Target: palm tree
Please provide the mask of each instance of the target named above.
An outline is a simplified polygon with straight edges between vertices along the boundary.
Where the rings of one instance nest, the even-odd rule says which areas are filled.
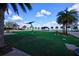
[[[4,14],[6,10],[9,15],[8,8],[9,4],[7,3],[0,3],[0,52],[2,49],[3,48],[7,45],[6,44],[4,38]],[[28,3],[17,3],[22,9],[25,13],[26,11],[25,6],[28,7],[29,11],[30,10],[32,9],[30,4]],[[18,9],[16,3],[12,3],[9,5],[11,5],[15,13],[19,14],[18,11]]]
[[[26,25],[25,24],[22,28],[24,31],[26,29]]]
[[[30,26],[31,24],[30,29],[32,29],[32,32],[34,27],[33,26],[34,21],[31,21],[33,22],[29,22],[25,24],[30,24]]]
[[[77,22],[78,18],[77,20],[77,11],[73,10],[68,11],[68,9],[67,7],[64,11],[60,11],[57,15],[58,16],[57,19],[57,23],[59,24],[63,24],[63,31],[66,35],[67,33],[67,25],[69,25],[75,22]]]

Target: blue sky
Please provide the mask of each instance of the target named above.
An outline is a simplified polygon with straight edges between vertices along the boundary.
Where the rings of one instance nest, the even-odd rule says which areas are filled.
[[[32,10],[30,12],[26,7],[27,12],[26,13],[22,11],[20,7],[17,5],[19,12],[19,16],[16,14],[14,12],[11,7],[10,5],[9,7],[9,11],[10,15],[7,15],[6,11],[5,14],[5,21],[14,21],[18,23],[18,24],[22,26],[23,25],[25,25],[24,23],[30,22],[31,21],[35,21],[33,25],[36,26],[46,26],[44,25],[48,26],[46,25],[51,26],[53,26],[51,22],[55,23],[56,21],[56,17],[58,16],[56,16],[58,12],[59,12],[65,9],[66,8],[70,8],[71,9],[78,8],[73,6],[78,6],[79,8],[79,4],[69,3],[50,3],[52,4],[48,3],[32,3],[31,6],[32,6]],[[27,24],[26,24],[27,27],[29,25]]]

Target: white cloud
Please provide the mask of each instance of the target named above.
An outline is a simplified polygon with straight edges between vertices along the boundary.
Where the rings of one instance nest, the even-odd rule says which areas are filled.
[[[79,11],[79,2],[78,4],[75,4],[67,10],[71,11],[69,10],[74,10]]]
[[[6,18],[11,19],[11,17],[9,16]]]
[[[8,10],[9,14],[8,14],[6,10],[5,12],[6,17],[8,15],[12,15],[12,12],[9,8]]]
[[[12,21],[16,21],[15,22],[23,20],[23,18],[19,16],[15,15],[11,17]]]
[[[42,9],[42,10],[36,13],[36,17],[47,16],[47,15],[51,15],[51,12],[48,11],[44,9]]]
[[[59,25],[56,21],[52,21],[48,22],[45,24],[42,25],[45,26],[52,27],[53,26],[55,30],[55,27],[58,26],[59,28],[63,25]]]
[[[37,12],[36,17],[38,17],[45,16],[39,12]]]

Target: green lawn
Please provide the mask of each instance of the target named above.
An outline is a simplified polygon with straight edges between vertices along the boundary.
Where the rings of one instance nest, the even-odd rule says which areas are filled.
[[[50,55],[48,56],[54,55],[61,56],[59,55],[64,56],[69,55],[73,55],[75,54],[71,51],[67,50],[64,44],[67,43],[74,44],[78,46],[79,48],[79,39],[71,36],[66,37],[68,36],[66,36],[58,34],[57,36],[55,32],[44,32],[36,31],[32,32],[30,31],[26,32],[28,31],[24,31],[22,32],[15,32],[18,34],[12,35],[8,35],[4,37],[6,41],[7,42],[8,42],[13,46],[21,50],[26,52],[27,53],[31,55],[40,56],[40,55],[43,56]],[[63,38],[66,38],[66,40],[63,40]]]

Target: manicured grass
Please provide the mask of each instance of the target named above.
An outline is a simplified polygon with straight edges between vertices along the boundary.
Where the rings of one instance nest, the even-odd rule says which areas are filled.
[[[44,56],[49,55],[50,56],[54,55],[61,56],[74,55],[74,53],[73,52],[66,49],[65,44],[66,43],[74,44],[78,46],[79,48],[79,39],[71,36],[68,36],[68,37],[64,35],[58,34],[57,36],[55,32],[48,32],[34,31],[33,32],[29,31],[24,31],[20,32],[15,32],[18,34],[5,36],[6,43],[7,42],[11,44],[11,45],[27,53],[31,55],[33,55],[38,56],[36,55],[41,56],[39,55]],[[66,40],[62,40],[65,38],[66,38]]]

